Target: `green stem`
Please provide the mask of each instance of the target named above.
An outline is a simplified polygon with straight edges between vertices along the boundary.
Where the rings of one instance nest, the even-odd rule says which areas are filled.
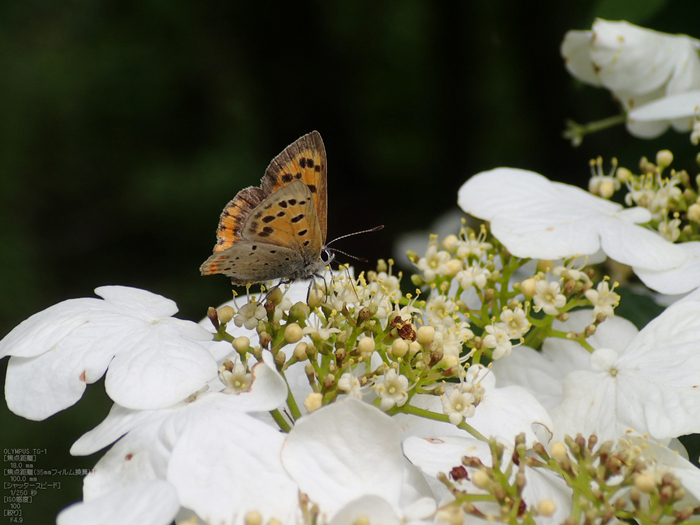
[[[394,414],[400,412],[407,413],[421,417],[438,421],[447,422],[449,423],[449,417],[443,414],[439,414],[431,411],[419,408],[409,404],[407,404],[401,407],[395,407],[389,413]],[[471,434],[475,438],[488,443],[488,439],[472,427],[464,422],[463,422],[457,427],[464,430]]]
[[[301,417],[301,413],[294,397],[291,389],[287,382],[288,393],[287,400],[286,400],[288,408],[289,408],[293,418],[296,420]],[[285,381],[287,381],[286,378],[285,376]]]
[[[269,412],[282,431],[288,433],[291,429],[291,427],[279,410],[276,409]]]
[[[563,137],[568,140],[572,141],[574,146],[579,146],[582,142],[584,136],[588,134],[603,130],[626,122],[626,114],[622,114],[606,118],[601,120],[590,122],[586,124],[581,124],[569,119],[566,123],[566,128],[563,133]]]

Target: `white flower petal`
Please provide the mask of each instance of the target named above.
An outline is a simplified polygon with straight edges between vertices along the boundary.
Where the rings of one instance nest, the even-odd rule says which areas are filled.
[[[85,477],[83,484],[83,495],[86,502],[120,490],[137,482],[166,479],[168,462],[170,458],[171,444],[163,434],[159,432],[163,421],[157,420],[147,422],[132,430],[115,444],[97,463],[90,474]]]
[[[100,377],[108,366],[109,358],[103,360],[102,366],[86,369],[82,358],[84,353],[59,341],[52,351],[32,358],[13,357],[9,360],[5,385],[5,396],[8,408],[16,414],[31,420],[41,421],[76,403],[82,396],[88,382],[87,375]],[[94,372],[88,375],[87,370]]]
[[[83,503],[78,503],[63,510],[57,518],[57,525],[93,525],[98,523],[102,525],[122,525],[126,523],[137,523],[141,525],[169,525],[175,517],[180,507],[175,490],[168,482],[153,481],[134,483],[109,493],[98,499]]]
[[[574,76],[585,83],[596,86],[602,86],[601,82],[597,75],[590,56],[591,48],[591,42],[593,35],[592,31],[586,31],[572,30],[567,32],[562,43],[560,51],[565,61],[565,65],[568,71]]]
[[[639,27],[624,21],[609,21],[598,19],[593,24],[594,37],[591,47],[591,59],[598,71],[598,76],[606,87],[614,91],[627,91],[635,93],[643,93],[655,90],[666,82],[672,74],[675,64],[674,57],[682,43],[677,37]]]
[[[573,491],[559,475],[549,470],[544,469],[525,467],[525,474],[526,483],[523,489],[523,498],[529,508],[536,508],[542,500],[552,500],[555,505],[555,512],[550,516],[537,516],[534,521],[539,525],[558,525],[565,522],[570,515],[572,508],[572,501]]]
[[[105,379],[105,387],[108,394],[115,402],[126,407],[140,409],[164,408],[182,400],[202,387],[216,374],[216,364],[210,354],[199,344],[184,338],[167,324],[153,325],[150,330],[143,330],[125,335],[119,342]]]
[[[114,404],[106,418],[96,427],[83,435],[74,443],[70,450],[71,455],[82,456],[92,454],[113,443],[133,429],[146,423],[164,419],[171,411],[167,410],[155,411],[143,411],[128,409]]]
[[[84,298],[68,300],[52,306],[31,316],[16,327],[0,341],[0,357],[11,355],[21,357],[33,357],[41,354],[49,350],[61,340],[76,329],[89,321],[87,313],[94,309],[96,299]]]
[[[618,421],[617,408],[625,409],[636,401],[631,400],[627,403],[619,399],[616,382],[606,373],[583,371],[569,373],[565,378],[563,384],[563,402],[557,407],[550,411],[554,424],[554,441],[562,441],[565,434],[574,437],[578,432],[588,437],[595,432],[601,442],[611,439],[616,439],[625,433],[630,427],[622,422]],[[622,407],[617,406],[617,400],[621,401]]]
[[[561,383],[564,372],[558,364],[554,362],[545,354],[524,346],[519,346],[513,350],[512,354],[492,363],[492,369],[500,385],[506,386],[513,385],[522,386],[535,396],[544,407],[549,410],[561,403],[562,395],[562,388]]]
[[[329,525],[353,525],[359,522],[372,523],[380,523],[383,525],[401,525],[402,521],[396,514],[391,505],[381,497],[373,495],[366,495],[348,503],[336,513]]]
[[[627,410],[628,421],[639,432],[649,432],[656,440],[700,432],[700,390],[697,385],[700,374],[700,354],[697,350],[697,343],[700,339],[700,301],[684,301],[671,306],[647,325],[621,354],[618,363],[620,369],[617,378],[623,395],[629,399],[623,403],[632,405]]]
[[[472,176],[459,191],[458,204],[468,213],[491,222],[491,231],[515,256],[554,259],[596,253],[601,246],[611,256],[620,262],[656,269],[668,269],[680,264],[687,258],[683,250],[650,231],[633,223],[651,217],[643,210],[625,210],[619,205],[594,196],[576,187],[552,182],[540,175],[530,171],[508,168],[499,168]]]
[[[389,503],[396,513],[400,515],[400,498],[404,468],[404,458],[401,450],[399,429],[395,422],[376,408],[353,398],[348,398],[328,406],[300,419],[288,436],[282,452],[282,462],[301,490],[317,504],[328,519],[351,501],[366,495],[380,496]]]
[[[73,404],[80,398],[86,384],[96,382],[107,370],[106,385],[108,394],[121,405],[139,409],[160,408],[174,404],[202,388],[217,372],[216,362],[201,342],[211,340],[211,334],[194,323],[169,317],[178,310],[173,301],[143,290],[110,285],[96,290],[104,299],[87,298],[64,301],[32,316],[14,329],[0,343],[0,355],[11,355],[6,386],[6,396],[11,410],[29,419],[42,419]]]
[[[115,305],[126,311],[131,311],[136,317],[149,316],[153,318],[169,317],[175,314],[178,310],[175,302],[167,298],[142,289],[123,286],[103,286],[95,289],[95,293],[110,303]]]
[[[700,90],[696,90],[674,94],[659,100],[646,104],[631,111],[628,115],[630,120],[639,121],[649,121],[666,120],[691,117],[695,115],[700,107]]]
[[[428,475],[435,477],[440,473],[448,474],[452,468],[462,466],[461,460],[463,456],[478,457],[486,467],[493,465],[489,444],[470,437],[447,436],[430,438],[421,438],[413,436],[403,441],[403,452],[410,461]]]
[[[673,305],[650,323],[624,347],[619,346],[628,338],[632,330],[619,334],[617,340],[607,338],[601,329],[610,323],[620,321],[617,317],[608,320],[599,327],[595,344],[602,346],[592,355],[589,369],[570,373],[563,379],[563,403],[551,411],[555,427],[555,439],[561,439],[563,434],[575,435],[578,431],[586,435],[596,433],[601,441],[621,437],[629,428],[641,433],[648,433],[660,440],[700,431],[700,394],[697,387],[700,370],[700,359],[695,342],[700,340],[700,302],[686,300]]]
[[[545,409],[531,393],[519,386],[508,386],[488,390],[482,401],[476,409],[475,415],[466,422],[486,436],[498,436],[502,442],[514,445],[515,437],[521,433],[525,433],[526,445],[531,446],[537,440],[534,424],[540,424],[552,430],[553,424],[551,418]]]
[[[298,504],[298,489],[282,467],[279,456],[284,436],[274,428],[247,415],[222,412],[213,404],[208,410],[192,413],[188,419],[177,423],[181,433],[173,450],[168,469],[168,479],[177,489],[181,504],[185,507],[193,509],[205,522],[223,525],[239,524],[248,512],[257,511],[263,516],[263,523],[275,518],[285,523],[293,516]]]

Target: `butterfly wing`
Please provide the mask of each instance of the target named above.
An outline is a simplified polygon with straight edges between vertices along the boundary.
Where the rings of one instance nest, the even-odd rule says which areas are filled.
[[[215,252],[202,266],[201,270],[204,275],[222,273],[230,277],[235,284],[253,283],[282,278],[291,280],[306,279],[322,270],[325,265],[321,259],[322,242],[321,231],[312,194],[307,184],[298,180],[280,188],[260,202],[247,216],[245,223],[238,230],[239,237],[233,245]]]
[[[327,168],[325,147],[320,135],[316,130],[297,140],[286,148],[270,163],[262,180],[262,191],[267,196],[300,179],[308,186],[313,198],[321,234],[321,245],[325,244],[327,232]]]
[[[221,215],[219,224],[217,230],[217,241],[213,251],[216,253],[229,248],[235,244],[244,240],[242,236],[242,229],[250,215],[255,209],[264,199],[265,195],[262,189],[257,187],[249,187],[240,191],[225,207]],[[210,272],[205,274],[213,273],[217,272]]]
[[[230,277],[233,284],[244,285],[278,279],[287,275],[287,270],[300,267],[302,262],[299,254],[291,249],[270,244],[243,241],[221,252],[214,254],[201,266],[202,275],[221,273]]]

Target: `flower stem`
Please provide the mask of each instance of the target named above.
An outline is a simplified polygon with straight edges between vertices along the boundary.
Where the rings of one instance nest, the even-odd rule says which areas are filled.
[[[573,146],[580,146],[585,135],[606,129],[617,125],[622,124],[626,121],[626,114],[623,113],[618,115],[600,120],[591,122],[584,124],[580,124],[570,119],[566,121],[566,128],[563,134],[564,138],[571,141]]]
[[[449,422],[449,417],[443,414],[439,414],[434,412],[416,407],[407,403],[401,407],[396,407],[389,413],[396,413],[400,412],[407,413],[426,418],[438,421]],[[476,438],[487,443],[489,440],[472,427],[464,422],[457,426],[466,431]]]

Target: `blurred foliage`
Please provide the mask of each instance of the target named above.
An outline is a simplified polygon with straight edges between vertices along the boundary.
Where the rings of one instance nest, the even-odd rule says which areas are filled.
[[[384,231],[342,241],[337,247],[370,260],[392,255],[392,241],[402,232],[423,228],[456,204],[456,190],[471,174],[502,165],[531,169],[554,179],[585,186],[590,157],[618,157],[623,165],[636,166],[641,155],[653,156],[658,149],[671,148],[678,159],[695,159],[687,135],[668,133],[655,141],[634,140],[621,126],[587,138],[576,150],[560,137],[567,117],[584,123],[618,113],[609,92],[581,85],[567,75],[558,48],[567,29],[588,29],[596,16],[620,17],[662,31],[695,34],[700,5],[690,0],[634,2],[604,1],[565,2],[384,0],[271,2],[154,0],[128,1],[26,0],[0,3],[0,202],[0,336],[36,311],[67,298],[92,295],[93,288],[107,284],[136,285],[176,300],[184,318],[201,319],[207,308],[231,298],[226,277],[200,277],[197,267],[212,252],[219,215],[225,203],[246,185],[257,185],[268,162],[290,142],[316,128],[323,134],[329,157],[329,238],[385,223]],[[85,402],[45,423],[26,422],[2,410],[2,445],[47,448],[54,459],[107,412],[108,402],[91,393],[95,410],[83,417]],[[72,488],[35,498],[43,505],[25,507],[26,523],[47,523],[60,507],[80,498],[79,482]],[[63,459],[66,468],[79,462]]]

